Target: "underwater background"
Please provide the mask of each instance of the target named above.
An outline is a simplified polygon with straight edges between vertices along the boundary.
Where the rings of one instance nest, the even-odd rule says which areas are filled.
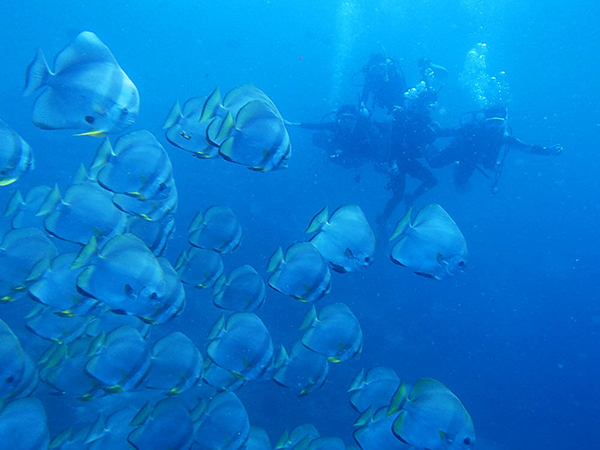
[[[244,232],[241,248],[224,258],[226,270],[249,263],[263,275],[269,258],[277,248],[305,238],[304,232],[312,217],[326,205],[332,210],[345,203],[359,204],[373,225],[390,193],[384,189],[385,177],[365,164],[356,183],[353,172],[331,164],[326,155],[312,145],[310,131],[289,129],[294,154],[285,170],[260,174],[221,160],[198,160],[165,142],[162,124],[174,101],[208,94],[218,85],[223,92],[242,83],[253,83],[265,92],[288,121],[316,121],[339,105],[354,102],[360,89],[352,77],[382,45],[389,56],[399,59],[410,87],[418,81],[416,60],[425,57],[447,68],[451,75],[440,95],[434,118],[444,126],[456,126],[461,115],[476,108],[459,79],[467,52],[478,43],[487,43],[489,73],[505,72],[510,88],[509,119],[516,137],[540,145],[562,144],[564,152],[556,158],[509,152],[497,195],[490,194],[489,181],[476,172],[469,192],[459,193],[453,188],[450,168],[434,171],[440,183],[417,201],[418,208],[432,202],[442,204],[459,226],[469,246],[469,266],[463,275],[441,281],[423,278],[389,262],[389,249],[381,243],[375,263],[362,273],[334,274],[331,293],[318,304],[345,302],[359,319],[365,338],[361,358],[333,365],[323,388],[302,398],[270,381],[254,381],[236,392],[247,409],[251,424],[265,428],[274,444],[283,430],[304,422],[313,423],[323,436],[338,436],[351,445],[356,412],[350,407],[346,390],[359,369],[388,364],[406,381],[428,376],[441,381],[459,397],[473,418],[480,449],[597,449],[600,420],[600,300],[598,292],[599,221],[600,76],[600,4],[575,0],[569,2],[524,0],[323,1],[243,0],[51,1],[22,1],[4,4],[0,20],[2,59],[0,75],[0,117],[33,147],[36,169],[14,184],[0,188],[0,203],[4,205],[17,189],[24,192],[39,183],[64,188],[81,163],[89,166],[101,139],[73,136],[73,131],[43,131],[31,124],[32,99],[22,97],[26,68],[39,47],[50,59],[81,31],[93,31],[108,46],[141,94],[140,114],[131,130],[148,129],[163,143],[171,159],[179,196],[176,226],[164,255],[173,263],[186,244],[186,228],[196,213],[216,204],[226,204],[236,213]],[[300,337],[298,328],[309,307],[270,289],[260,314],[276,344],[290,345]],[[205,337],[220,313],[210,306],[211,292],[186,288],[187,306],[182,315],[159,329],[154,338],[179,329],[203,350]],[[41,382],[35,396],[43,400],[52,437],[71,423],[86,405],[52,396]],[[24,346],[37,356],[46,345],[22,326],[31,301],[24,299],[0,307],[0,317],[9,324]],[[403,213],[401,206],[392,218],[395,223]]]

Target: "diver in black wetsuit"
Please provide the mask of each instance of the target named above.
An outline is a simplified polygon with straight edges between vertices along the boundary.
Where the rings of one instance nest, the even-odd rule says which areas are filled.
[[[492,193],[498,193],[497,185],[502,171],[504,160],[509,149],[513,148],[527,153],[543,155],[560,154],[563,149],[559,144],[548,147],[527,144],[514,137],[507,121],[506,107],[499,106],[465,114],[458,129],[453,132],[454,136],[449,145],[429,158],[430,167],[439,168],[455,163],[454,180],[457,188],[462,191],[468,186],[468,182],[475,170],[479,170],[489,178],[490,171],[494,178],[492,186]]]
[[[388,57],[380,53],[374,53],[360,72],[364,77],[364,83],[360,101],[362,105],[372,111],[378,107],[383,108],[387,114],[391,114],[396,106],[403,106],[404,98],[404,94],[407,90],[407,84],[401,68],[397,60]]]
[[[312,139],[315,146],[325,150],[333,162],[347,168],[351,168],[356,171],[355,180],[360,182],[360,176],[357,169],[368,161],[379,163],[385,162],[384,143],[384,138],[377,124],[371,121],[367,111],[353,105],[344,104],[334,114],[332,120],[328,120],[318,123],[287,123],[288,125],[297,126],[315,131]]]
[[[434,65],[428,60],[423,59],[418,61],[422,81],[415,87],[409,90],[404,94],[404,106],[394,108],[392,115],[393,119],[391,129],[389,144],[389,180],[386,187],[392,191],[392,197],[387,201],[383,213],[377,220],[384,226],[390,216],[399,203],[404,200],[405,206],[407,210],[412,206],[415,200],[437,184],[437,180],[431,170],[419,160],[423,158],[428,148],[437,138],[450,135],[452,130],[442,129],[439,124],[431,119],[430,112],[436,106],[438,90],[443,86],[440,80],[447,76],[448,72],[442,66]],[[422,182],[412,193],[405,193],[407,175]]]

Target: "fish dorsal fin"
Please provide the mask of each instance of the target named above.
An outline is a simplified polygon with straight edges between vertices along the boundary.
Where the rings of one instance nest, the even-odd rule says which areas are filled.
[[[279,247],[277,251],[273,254],[269,260],[268,265],[266,271],[268,272],[272,272],[278,269],[284,260],[284,256],[281,247]]]
[[[318,214],[314,216],[305,232],[308,233],[312,233],[321,230],[327,222],[328,216],[328,208],[326,205]]]
[[[106,45],[92,32],[86,31],[81,33],[66,47],[58,54],[55,61],[54,70],[59,73],[67,68],[77,64],[93,63],[93,62],[113,64],[118,67],[116,60]]]
[[[176,124],[179,120],[179,119],[183,117],[179,102],[177,100],[174,105],[171,109],[164,123],[162,128],[165,129],[169,128]]]
[[[407,229],[411,227],[410,219],[411,217],[412,212],[412,208],[410,208],[408,212],[405,215],[398,223],[392,235],[389,240],[391,241],[393,240],[403,233],[405,233]]]

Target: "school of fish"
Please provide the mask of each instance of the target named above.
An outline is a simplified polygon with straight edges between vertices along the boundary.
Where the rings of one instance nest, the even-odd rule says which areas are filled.
[[[72,129],[79,135],[102,137],[93,161],[74,174],[68,186],[36,186],[24,194],[18,190],[6,204],[5,216],[10,225],[0,241],[0,303],[31,302],[24,326],[39,339],[33,348],[20,341],[9,325],[0,318],[0,442],[14,449],[117,449],[121,448],[224,449],[428,449],[472,448],[476,440],[472,419],[458,397],[439,381],[427,378],[404,382],[389,366],[363,368],[348,388],[350,404],[357,412],[353,445],[346,445],[340,437],[321,436],[313,423],[285,430],[273,446],[266,431],[249,423],[247,408],[234,392],[257,380],[271,380],[301,396],[315,395],[338,365],[361,354],[364,334],[358,319],[345,303],[320,302],[335,286],[332,270],[346,277],[370,267],[376,255],[376,237],[359,205],[341,205],[330,214],[327,207],[316,213],[305,231],[312,237],[294,242],[285,250],[275,248],[264,275],[248,264],[225,271],[222,255],[237,250],[244,232],[233,210],[224,205],[214,205],[198,213],[187,229],[187,247],[174,262],[161,257],[174,228],[179,197],[169,155],[158,138],[146,130],[127,131],[134,123],[141,105],[138,90],[103,42],[91,31],[82,32],[57,55],[51,69],[40,49],[26,71],[25,95],[34,95],[32,123],[43,130]],[[200,159],[220,158],[262,173],[288,167],[292,148],[284,120],[271,99],[255,85],[242,84],[222,97],[218,87],[209,95],[174,104],[164,123],[168,142]],[[393,231],[392,261],[422,276],[442,280],[464,271],[468,259],[466,242],[456,223],[439,204],[425,206],[414,218],[410,210]],[[204,341],[195,341],[179,331],[152,342],[149,337],[156,326],[185,317],[186,293],[190,289],[211,289],[213,304],[222,313]],[[259,312],[267,297],[267,287],[307,304],[298,339],[288,350],[274,341]],[[0,186],[8,186],[34,170],[32,149],[18,133],[0,120]],[[43,402],[35,396],[39,382],[83,409],[98,411],[94,420],[51,431]],[[115,401],[122,395],[148,401]],[[197,396],[180,395],[196,388]]]

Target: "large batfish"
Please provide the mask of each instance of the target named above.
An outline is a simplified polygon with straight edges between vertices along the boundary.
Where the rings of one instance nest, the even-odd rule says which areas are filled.
[[[363,212],[358,205],[345,205],[340,207],[328,219],[328,208],[326,207],[315,216],[307,229],[306,233],[318,232],[310,241],[329,262],[334,270],[341,273],[363,270],[372,264],[375,251],[376,240]]]
[[[434,450],[451,449],[472,449],[475,444],[475,430],[470,416],[459,399],[442,383],[434,379],[424,378],[416,382],[409,393],[404,383],[401,384],[393,399],[388,411],[388,415],[401,411],[393,423],[393,432],[401,440],[416,447]]]
[[[28,95],[42,88],[46,88],[35,101],[33,113],[33,124],[42,129],[70,129],[83,130],[83,135],[101,136],[121,131],[133,124],[139,111],[139,96],[137,88],[121,68],[108,48],[94,33],[86,31],[81,33],[57,55],[54,64],[54,71],[51,71],[41,50],[37,54],[27,70],[26,83],[24,94]]]
[[[396,263],[410,268],[419,275],[437,279],[444,279],[455,275],[465,269],[468,254],[466,242],[457,225],[444,209],[438,204],[432,204],[425,207],[418,213],[414,223],[410,221],[412,209],[399,221],[390,241],[401,235],[400,239],[393,247],[391,253],[391,259]]]

